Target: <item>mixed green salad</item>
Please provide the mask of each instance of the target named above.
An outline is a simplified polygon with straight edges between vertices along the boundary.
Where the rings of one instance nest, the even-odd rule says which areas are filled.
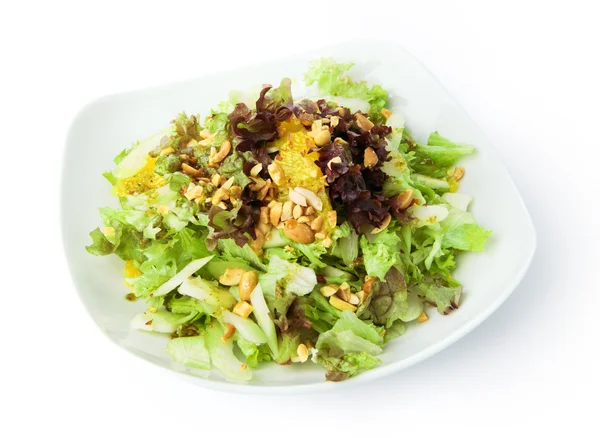
[[[405,332],[406,323],[428,321],[427,311],[447,314],[460,305],[461,285],[452,275],[458,254],[464,251],[482,251],[491,231],[479,226],[467,209],[472,197],[457,191],[465,169],[456,165],[458,159],[475,151],[471,146],[451,141],[434,131],[424,143],[414,139],[405,128],[403,116],[388,109],[388,92],[380,86],[352,79],[346,72],[353,66],[325,59],[312,62],[303,82],[319,97],[293,100],[290,79],[283,79],[278,87],[264,86],[251,100],[237,96],[220,104],[204,120],[181,112],[169,127],[121,152],[114,160],[116,167],[105,174],[121,207],[99,209],[105,228],[92,231],[88,252],[95,255],[115,254],[125,261],[124,276],[130,291],[127,300],[145,299],[148,309],[131,320],[132,328],[170,335],[166,352],[186,367],[220,370],[229,380],[248,381],[263,361],[284,365],[310,361],[323,365],[327,380],[340,381],[377,366],[384,344]]]

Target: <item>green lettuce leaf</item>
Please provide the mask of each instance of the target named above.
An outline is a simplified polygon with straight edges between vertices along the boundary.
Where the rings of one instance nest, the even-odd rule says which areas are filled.
[[[375,235],[370,235],[368,239],[366,235],[362,235],[360,241],[360,246],[362,251],[365,268],[368,275],[375,276],[383,280],[390,267],[399,262],[399,255],[400,237],[388,227],[381,232]]]
[[[491,235],[492,231],[484,228],[475,223],[475,221],[471,213],[452,207],[449,212],[449,214],[441,223],[441,231],[443,234],[441,245],[444,249],[449,247],[461,250],[470,251],[483,251],[488,238]]]
[[[471,154],[475,152],[475,148],[469,145],[462,143],[455,143],[433,131],[430,135],[426,145],[414,142],[417,161],[416,159],[412,166],[415,172],[434,178],[445,178],[447,170],[451,168],[461,157]]]
[[[147,311],[136,315],[130,322],[130,327],[138,330],[151,331],[159,333],[175,333],[179,327],[195,318],[197,315],[196,311],[188,314],[177,314],[169,312],[165,310],[159,310],[154,312]]]
[[[203,336],[194,336],[190,337],[181,337],[170,340],[166,348],[166,352],[177,362],[189,367],[203,369],[207,370],[211,368],[210,356],[205,344],[205,340]]]
[[[460,298],[462,291],[462,286],[448,286],[437,283],[422,283],[418,285],[421,296],[427,301],[436,306],[439,313],[442,314],[447,314],[453,309],[458,308]]]
[[[248,244],[243,247],[238,246],[233,239],[220,239],[218,242],[218,248],[221,252],[221,257],[225,260],[237,260],[242,259],[258,270],[265,271],[266,267],[262,262],[260,257],[250,248]]]
[[[387,105],[388,92],[379,85],[374,85],[370,88],[366,81],[356,81],[345,74],[355,63],[337,63],[331,58],[324,58],[312,62],[304,76],[305,83],[309,86],[315,83],[317,84],[320,92],[327,95],[362,99],[370,103],[369,117],[375,124],[381,124],[385,122],[380,110]]]
[[[381,360],[365,352],[353,352],[351,353],[347,353],[340,357],[330,356],[322,356],[317,359],[317,362],[323,365],[326,370],[326,379],[330,381],[340,381],[345,380],[359,373],[359,372],[371,369],[381,363]]]
[[[98,228],[96,229],[89,233],[89,234],[92,239],[92,244],[85,247],[90,254],[95,255],[106,255],[111,254],[115,252],[115,245],[107,239],[103,232]]]
[[[269,350],[266,344],[257,345],[254,343],[243,338],[236,333],[232,339],[236,342],[236,344],[246,359],[246,363],[249,367],[256,368],[259,363],[271,361],[272,359],[270,355]]]
[[[230,340],[224,343],[221,339],[225,330],[217,321],[213,321],[212,325],[207,328],[205,338],[205,344],[210,356],[211,361],[214,367],[220,370],[227,379],[237,381],[249,381],[252,377],[252,373],[249,367],[243,367],[243,363],[236,357],[233,350],[234,342]]]
[[[384,342],[386,343],[395,338],[400,336],[404,334],[406,330],[406,326],[405,325],[402,321],[398,320],[397,320],[385,331]]]
[[[358,235],[347,221],[340,225],[341,226],[336,227],[332,236],[333,243],[331,253],[336,256],[342,259],[345,264],[349,266],[358,258],[359,250],[359,240]]]
[[[221,286],[216,282],[212,282],[199,277],[189,277],[183,281],[178,290],[180,294],[192,297],[200,300],[211,314],[220,316],[224,310],[228,310],[234,307],[237,301],[229,291],[229,290]]]
[[[117,165],[113,173],[114,178],[118,180],[133,176],[139,172],[145,165],[147,161],[149,153],[160,146],[161,139],[174,133],[174,127],[171,126],[149,137],[145,140],[136,144],[131,149],[122,152],[115,158],[115,162],[118,161]]]
[[[281,233],[284,244],[293,248],[303,256],[307,261],[302,263],[313,269],[322,268],[327,267],[326,263],[321,260],[322,256],[327,253],[327,248],[318,243],[306,244],[302,244],[294,241],[284,236],[283,237],[283,233]]]
[[[317,354],[315,360],[326,368],[326,379],[336,381],[343,380],[353,376],[363,370],[371,369],[381,361],[373,356],[381,352],[381,346],[384,340],[379,331],[372,325],[361,320],[353,313],[349,311],[344,311],[331,330],[320,334],[316,344]]]

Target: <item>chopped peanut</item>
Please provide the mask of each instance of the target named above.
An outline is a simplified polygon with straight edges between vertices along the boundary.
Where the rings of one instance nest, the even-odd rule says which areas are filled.
[[[371,233],[372,234],[377,234],[381,232],[386,229],[389,225],[391,221],[391,214],[387,212],[386,216],[385,216],[381,226],[372,230]]]
[[[222,342],[225,343],[233,336],[236,330],[234,326],[232,324],[228,323],[227,323],[225,327],[224,334],[221,338]]]
[[[225,183],[222,184],[221,188],[225,190],[229,190],[233,185],[234,181],[235,183],[235,179],[234,177],[232,177],[225,181]]]
[[[252,240],[250,244],[251,249],[256,253],[260,254],[265,241],[265,236],[263,232],[262,232],[260,228],[256,227],[255,229],[256,239]]]
[[[232,311],[233,313],[238,315],[245,319],[247,319],[251,313],[252,313],[253,309],[252,305],[245,301],[239,301],[235,306]]]
[[[301,206],[299,205],[295,205],[292,212],[292,216],[295,218],[293,219],[297,219],[303,215],[303,210]]]
[[[327,213],[327,217],[328,223],[331,228],[335,227],[337,223],[337,212],[334,210],[332,210]]]
[[[283,170],[279,164],[275,162],[273,162],[268,166],[268,170],[269,174],[270,175],[273,182],[277,185],[281,185],[285,181],[284,174]]]
[[[297,354],[300,361],[301,362],[306,362],[308,358],[308,349],[305,344],[302,343],[298,345],[297,350]]]
[[[275,202],[275,204],[271,207],[270,212],[270,221],[272,225],[276,227],[279,223],[281,218],[283,208],[283,204],[279,202]]]
[[[227,268],[224,273],[224,274],[219,277],[219,283],[228,286],[234,286],[239,284],[242,277],[245,271],[241,268]]]
[[[265,223],[265,224],[269,223],[270,209],[268,206],[264,206],[260,208],[260,222]]]
[[[291,218],[292,217],[293,203],[290,201],[286,201],[283,205],[282,210],[282,214],[280,219],[281,221],[285,221]]]
[[[208,167],[218,167],[219,163],[223,161],[231,151],[231,143],[226,139],[221,146],[218,153],[213,156],[209,158]]]
[[[323,226],[324,220],[323,216],[317,216],[311,223],[311,228],[313,231],[317,231],[321,230]]]
[[[356,306],[346,302],[337,297],[337,296],[334,295],[329,298],[329,303],[335,308],[341,311],[348,310],[353,311],[351,312],[356,312],[357,308]]]
[[[381,111],[382,116],[386,119],[386,120],[390,118],[393,112],[386,108],[382,108]]]
[[[316,194],[309,190],[303,187],[296,187],[293,191],[298,193],[303,196],[306,200],[307,203],[313,207],[318,211],[321,211],[323,207],[323,204],[320,198]],[[295,203],[302,205],[298,201]]]
[[[379,161],[378,157],[373,148],[369,147],[367,147],[364,152],[364,166],[369,168],[375,166],[378,162]]]
[[[257,273],[253,271],[243,272],[239,285],[239,293],[240,299],[245,300],[250,300],[250,296],[252,292],[256,287],[258,283],[258,278]]]
[[[250,175],[254,177],[258,176],[258,175],[262,170],[262,165],[261,163],[257,163],[250,171]]]
[[[399,194],[396,198],[398,202],[398,207],[400,210],[404,210],[408,208],[411,204],[413,200],[413,190],[409,188],[405,191]]]
[[[328,285],[320,288],[320,292],[323,296],[328,297],[329,297],[336,294],[338,290],[338,286],[336,285]]]
[[[299,206],[306,207],[307,205],[307,201],[305,197],[302,194],[295,190],[291,189],[289,189],[289,199],[293,202]]]
[[[359,113],[355,114],[356,121],[360,129],[364,131],[370,131],[374,126],[374,124],[363,115]]]

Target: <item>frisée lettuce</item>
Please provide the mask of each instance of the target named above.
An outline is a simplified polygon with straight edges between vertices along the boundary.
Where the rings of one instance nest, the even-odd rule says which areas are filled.
[[[165,352],[183,367],[218,371],[231,381],[250,381],[254,369],[268,362],[282,365],[310,363],[323,367],[327,381],[342,381],[377,366],[387,343],[428,320],[433,311],[446,316],[460,306],[463,285],[452,275],[463,251],[483,251],[492,231],[477,223],[469,208],[473,197],[458,190],[466,171],[458,161],[477,152],[473,146],[449,139],[434,131],[426,140],[412,137],[384,87],[350,76],[352,64],[323,59],[312,62],[303,80],[319,98],[294,98],[291,79],[284,78],[277,87],[263,86],[254,93],[236,94],[213,108],[205,119],[180,112],[168,127],[116,155],[114,169],[104,173],[119,207],[100,207],[101,226],[92,231],[88,252],[95,256],[116,255],[125,262],[123,274],[129,300],[145,300],[147,309],[133,317],[130,328],[170,337]]]

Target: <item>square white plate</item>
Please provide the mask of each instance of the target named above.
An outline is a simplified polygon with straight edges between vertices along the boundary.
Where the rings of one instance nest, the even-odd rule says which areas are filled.
[[[398,46],[379,42],[353,42],[317,50],[298,56],[177,83],[105,97],[93,102],[81,110],[73,122],[67,141],[63,173],[62,198],[62,228],[66,253],[75,286],[87,310],[101,330],[114,342],[139,357],[167,369],[174,369],[195,383],[219,389],[261,392],[292,392],[330,388],[363,382],[399,371],[428,357],[448,346],[473,329],[498,308],[520,282],[529,265],[535,250],[535,230],[519,193],[489,141],[445,89],[414,57]],[[324,382],[324,369],[309,363],[298,366],[280,366],[273,364],[260,367],[249,384],[228,383],[218,371],[193,373],[175,366],[164,351],[167,337],[129,330],[129,320],[144,307],[144,303],[130,303],[123,298],[128,291],[122,277],[123,262],[116,257],[93,257],[84,248],[90,241],[88,233],[100,224],[98,207],[118,204],[110,194],[110,186],[101,173],[113,167],[112,158],[135,140],[141,140],[165,127],[181,110],[206,116],[211,107],[228,98],[230,90],[244,90],[259,84],[269,83],[277,85],[282,77],[301,78],[310,60],[332,55],[337,61],[352,61],[356,63],[350,74],[355,78],[381,84],[391,92],[391,109],[404,113],[407,127],[418,140],[425,141],[429,133],[436,130],[453,140],[473,144],[479,151],[460,163],[467,169],[460,190],[475,196],[471,210],[479,223],[493,231],[485,252],[461,255],[455,277],[463,283],[464,295],[459,308],[448,316],[441,316],[432,309],[428,312],[431,318],[426,324],[409,325],[406,334],[392,341],[384,350],[381,366],[341,383]]]

